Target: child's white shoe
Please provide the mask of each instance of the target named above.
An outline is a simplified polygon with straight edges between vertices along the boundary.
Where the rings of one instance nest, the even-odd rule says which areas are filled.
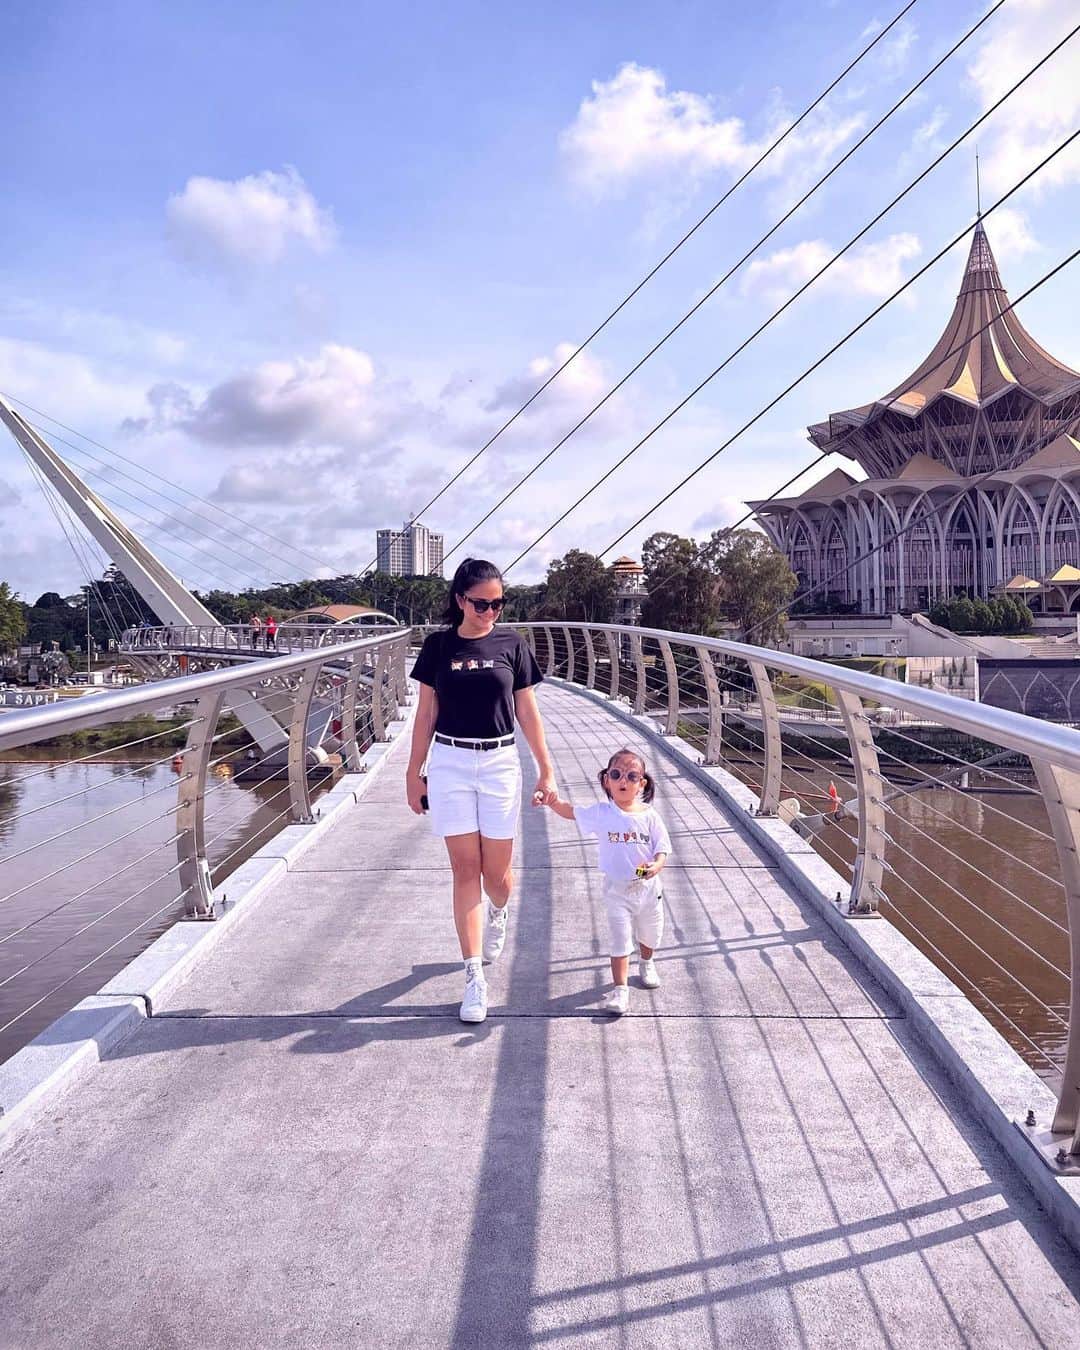
[[[642,985],[647,989],[655,989],[660,987],[660,978],[653,958],[642,958],[639,963],[639,975]]]
[[[621,1016],[628,1011],[629,1001],[629,993],[627,985],[616,985],[606,992],[602,1000],[601,1006],[604,1011],[616,1016]]]

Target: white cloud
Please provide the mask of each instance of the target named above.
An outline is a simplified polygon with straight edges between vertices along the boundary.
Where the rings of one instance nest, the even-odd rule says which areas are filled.
[[[1023,212],[1008,206],[996,208],[987,220],[985,228],[997,261],[1001,263],[1026,255],[1039,249],[1040,245],[1031,232],[1027,218]],[[965,251],[970,245],[966,238],[964,243]]]
[[[816,285],[847,294],[877,298],[891,294],[905,279],[905,264],[921,254],[921,244],[917,236],[909,233],[900,233],[853,250],[835,262]],[[821,269],[836,251],[823,240],[805,240],[751,263],[744,278],[742,289],[744,294],[757,293],[776,303],[787,298]]]
[[[984,185],[996,195],[1011,186],[1065,139],[1080,121],[1080,38],[1073,38],[991,118],[989,137],[980,135],[980,156]],[[1075,25],[1077,18],[1076,0],[1010,0],[967,72],[983,109],[994,103]],[[1080,179],[1080,142],[1076,142],[1041,171],[1031,185],[1038,194]]]
[[[947,122],[949,117],[948,110],[939,104],[934,109],[929,118],[917,128],[912,138],[913,146],[918,149],[929,147],[936,150],[943,148],[942,143],[939,139],[939,133]]]
[[[217,384],[201,400],[179,385],[157,385],[147,393],[153,416],[125,422],[125,431],[138,433],[180,429],[202,443],[239,448],[256,445],[295,446],[328,445],[373,448],[395,436],[405,422],[427,416],[404,387],[378,379],[372,358],[361,350],[337,344],[324,344],[315,356],[268,361]]]
[[[296,170],[290,167],[283,172],[264,171],[233,181],[196,176],[189,179],[182,192],[168,198],[167,221],[171,241],[183,257],[199,263],[261,265],[278,262],[293,242],[317,252],[327,251],[335,242],[336,230],[331,212],[320,206]]]
[[[737,116],[717,117],[710,98],[690,91],[669,90],[662,72],[630,62],[622,66],[610,81],[593,81],[592,94],[581,103],[575,121],[561,134],[560,145],[576,181],[598,195],[616,189],[631,179],[658,173],[680,173],[695,176],[722,170],[734,175],[748,167],[783,129],[787,119],[779,109],[767,136],[758,141],[749,137],[743,120]],[[787,140],[768,162],[770,172],[777,172],[797,149],[801,156],[827,154],[849,138],[864,123],[861,114],[837,119],[825,112]]]
[[[605,376],[602,364],[587,352],[581,352],[564,370],[530,410],[540,407],[541,402],[580,405],[583,409],[595,402],[606,392],[609,382]],[[568,361],[575,349],[575,344],[565,342],[557,344],[551,355],[537,357],[529,362],[524,372],[507,380],[498,386],[489,401],[484,405],[486,411],[511,411],[524,403],[551,375]]]
[[[43,340],[51,346],[69,347],[87,353],[103,363],[149,364],[172,366],[183,360],[187,353],[187,342],[175,333],[157,328],[126,316],[17,296],[10,296],[0,303],[0,323],[16,332],[11,336]]]
[[[0,389],[39,408],[59,413],[63,420],[75,425],[86,423],[112,425],[135,402],[141,402],[146,382],[129,378],[104,378],[90,361],[78,354],[57,351],[37,342],[0,337]],[[58,394],[62,394],[62,403],[58,403]]]

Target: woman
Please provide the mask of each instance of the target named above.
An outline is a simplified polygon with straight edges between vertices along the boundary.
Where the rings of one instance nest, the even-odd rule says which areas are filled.
[[[512,879],[512,851],[521,797],[521,772],[514,732],[518,723],[539,767],[533,802],[545,806],[556,799],[555,783],[534,689],[543,678],[528,646],[514,630],[495,627],[504,605],[502,575],[491,562],[466,558],[454,575],[444,617],[447,627],[426,637],[411,675],[421,685],[406,781],[409,806],[419,815],[426,792],[433,831],[445,840],[453,875],[454,917],[465,967],[465,991],[459,1014],[463,1022],[480,1023],[487,1016],[487,990],[482,958],[492,962],[503,949]],[[489,899],[482,909],[482,890]],[[427,759],[426,787],[422,771]]]

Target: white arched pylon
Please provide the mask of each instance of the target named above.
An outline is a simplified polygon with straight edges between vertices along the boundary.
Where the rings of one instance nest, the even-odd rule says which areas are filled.
[[[163,623],[182,626],[214,626],[219,621],[201,603],[86,484],[27,421],[0,396],[0,419],[8,428],[28,459],[42,474],[89,533]],[[229,695],[229,706],[265,755],[288,748],[288,735],[274,717],[249,691],[235,691]]]

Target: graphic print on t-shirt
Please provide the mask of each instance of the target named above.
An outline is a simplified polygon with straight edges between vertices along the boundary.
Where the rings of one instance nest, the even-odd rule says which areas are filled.
[[[638,866],[652,862],[658,854],[671,855],[671,840],[663,820],[655,808],[649,804],[637,812],[625,812],[609,799],[583,808],[575,808],[575,818],[583,833],[597,835],[600,869],[608,876],[623,880],[633,880]]]

